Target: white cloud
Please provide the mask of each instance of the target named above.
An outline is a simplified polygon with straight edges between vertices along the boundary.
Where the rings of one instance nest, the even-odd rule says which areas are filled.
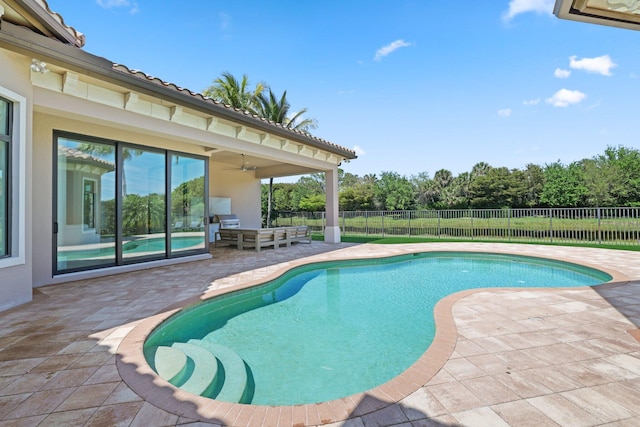
[[[399,39],[377,50],[374,59],[376,61],[380,61],[384,57],[388,55],[398,49],[403,47],[407,47],[413,45],[407,42],[402,39]]]
[[[138,4],[129,0],[96,0],[96,3],[101,7],[106,9],[123,7],[130,8],[129,12],[132,14],[136,14],[139,11]]]
[[[515,17],[516,15],[528,12],[533,12],[541,14],[547,14],[551,15],[553,10],[554,0],[511,0],[509,3],[509,7],[508,11],[504,12],[502,17],[505,21],[509,21]]]
[[[585,94],[577,90],[560,89],[562,90],[557,91],[554,95],[546,100],[546,102],[556,107],[566,107],[570,105],[579,103],[586,98],[586,94]]]
[[[523,105],[528,106],[538,105],[540,101],[540,98],[536,98],[536,99],[527,100],[523,101]]]
[[[617,67],[617,66],[608,55],[592,58],[588,58],[578,59],[575,55],[570,57],[570,68],[582,70],[592,73],[595,73],[607,76],[611,76],[611,69]]]
[[[558,78],[567,78],[570,76],[571,72],[570,70],[566,70],[558,68],[556,68],[556,70],[554,72],[554,76]]]
[[[365,154],[366,154],[365,150],[361,147],[357,145],[354,145],[353,148],[357,156],[361,156]]]
[[[510,116],[512,112],[513,111],[509,108],[505,108],[507,109],[502,109],[498,111],[498,115],[505,118]]]

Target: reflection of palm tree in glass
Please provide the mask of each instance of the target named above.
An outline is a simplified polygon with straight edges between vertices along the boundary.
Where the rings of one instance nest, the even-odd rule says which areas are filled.
[[[155,193],[147,196],[142,196],[135,194],[127,195],[123,200],[123,211],[128,213],[125,218],[123,215],[123,231],[125,235],[142,234],[150,234],[164,231],[165,225],[164,218],[165,214],[164,203],[164,197]]]

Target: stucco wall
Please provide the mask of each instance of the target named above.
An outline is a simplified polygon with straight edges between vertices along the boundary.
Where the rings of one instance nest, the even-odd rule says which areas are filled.
[[[31,57],[0,50],[0,88],[15,94],[23,100],[24,114],[20,118],[25,126],[24,178],[21,191],[23,203],[22,214],[16,221],[23,225],[20,263],[0,258],[0,310],[28,301],[32,294],[32,287],[150,267],[142,264],[93,271],[89,273],[52,276],[53,236],[53,131],[57,130],[193,154],[206,157],[212,153],[212,145],[222,151],[226,150],[260,156],[305,168],[321,170],[332,166],[332,158],[310,156],[311,150],[301,151],[276,139],[265,138],[259,142],[243,140],[236,134],[212,133],[201,128],[180,124],[180,114],[175,121],[170,117],[157,117],[134,112],[117,103],[101,102],[100,95],[109,92],[96,86],[90,91],[91,97],[83,97],[81,93],[64,92],[65,87],[60,87],[61,77],[59,69],[43,75],[30,71]],[[241,224],[246,227],[261,227],[261,185],[254,172],[228,171],[229,165],[210,160],[209,197],[230,197],[232,211],[240,216]],[[167,263],[182,262],[179,260],[163,260]]]
[[[13,258],[0,259],[0,311],[30,301],[32,296],[31,284],[32,280],[31,227],[33,210],[30,197],[32,186],[29,173],[25,173],[21,194],[13,194],[12,203],[15,209],[20,202],[21,197],[25,206],[12,225],[13,235],[19,238],[19,247],[12,247]],[[0,94],[6,97],[10,92],[24,99],[24,117],[14,117],[14,123],[18,120],[25,123],[24,129],[25,155],[24,169],[28,171],[32,170],[31,158],[32,154],[31,133],[31,107],[32,91],[29,79],[29,65],[30,59],[20,55],[9,53],[0,49],[0,62],[2,69],[0,73]],[[18,154],[18,135],[14,134],[13,149],[14,159]],[[15,168],[12,172],[13,181],[16,182],[22,172]]]
[[[123,127],[119,128],[74,119],[64,118],[46,113],[35,111],[34,116],[34,144],[37,152],[34,158],[33,179],[43,184],[33,188],[34,209],[38,214],[38,218],[34,220],[34,257],[39,260],[33,267],[33,279],[34,287],[52,283],[52,256],[53,246],[52,219],[53,213],[52,209],[53,143],[53,131],[57,130],[163,148],[170,148],[199,155],[203,154],[202,148],[195,145],[160,137],[156,134],[146,133],[144,129],[135,132]],[[253,177],[253,172],[232,171],[226,170],[229,166],[210,161],[209,197],[227,197],[232,199],[232,212],[239,214],[242,226],[253,227],[261,227],[260,181]],[[136,115],[131,112],[131,121],[135,121]],[[64,276],[56,276],[57,281]]]
[[[260,180],[255,179],[253,171],[227,170],[229,165],[210,161],[209,166],[210,179],[209,182],[209,192],[212,197],[224,197],[231,198],[231,211],[239,216],[242,227],[257,228],[262,227],[261,214],[261,191]]]
[[[33,179],[43,184],[35,187],[33,192],[34,208],[38,214],[38,218],[34,220],[34,257],[40,261],[33,266],[33,279],[34,287],[52,283],[53,232],[52,228],[53,206],[53,185],[52,181],[53,173],[53,131],[57,130],[76,133],[82,135],[122,141],[161,148],[171,148],[179,151],[202,155],[202,150],[198,150],[193,145],[139,132],[133,132],[125,129],[112,127],[73,119],[64,118],[36,111],[34,115],[34,144],[36,151],[34,158]]]

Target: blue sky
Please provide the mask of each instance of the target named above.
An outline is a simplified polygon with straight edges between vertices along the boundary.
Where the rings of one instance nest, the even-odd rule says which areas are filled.
[[[49,0],[50,9],[60,13],[68,24],[87,35],[85,50],[197,92],[206,88],[225,70],[239,77],[247,73],[251,83],[267,82],[277,95],[286,90],[293,110],[306,107],[319,124],[313,134],[358,152],[359,158],[342,166],[344,170],[361,176],[391,170],[407,177],[444,168],[456,175],[483,161],[495,167],[524,168],[527,163],[545,164],[559,160],[566,164],[603,153],[607,146],[639,147],[637,105],[640,93],[640,45],[638,32],[557,19],[552,13],[554,0],[429,1],[423,0],[295,0],[192,0],[184,2],[162,2],[147,0]]]

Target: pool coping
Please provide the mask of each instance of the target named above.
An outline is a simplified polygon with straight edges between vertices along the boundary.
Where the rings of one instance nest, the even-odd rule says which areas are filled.
[[[455,348],[458,334],[452,311],[456,302],[470,295],[481,292],[498,293],[525,289],[530,292],[549,291],[550,288],[482,288],[465,290],[446,296],[437,303],[434,309],[436,332],[431,345],[415,363],[395,378],[373,389],[339,399],[318,403],[287,406],[269,406],[227,403],[192,394],[177,388],[158,376],[146,362],[142,349],[145,340],[160,323],[184,307],[218,296],[253,287],[277,278],[293,268],[328,260],[311,257],[280,264],[277,270],[261,278],[248,281],[236,286],[207,292],[202,295],[176,303],[160,313],[140,321],[124,338],[116,352],[116,366],[121,377],[128,386],[147,402],[172,413],[195,420],[224,425],[259,425],[297,426],[327,424],[358,417],[394,404],[415,392],[437,374],[451,356]],[[377,253],[355,254],[351,251],[332,254],[330,261],[357,259],[382,258],[424,252],[459,252],[521,255],[576,264],[602,271],[613,277],[610,281],[596,286],[609,288],[625,285],[630,279],[626,275],[614,270],[567,258],[524,254],[504,248],[447,250],[432,248],[427,244],[410,244],[406,245],[394,245],[387,255]],[[551,288],[555,290],[576,290],[584,287]]]

